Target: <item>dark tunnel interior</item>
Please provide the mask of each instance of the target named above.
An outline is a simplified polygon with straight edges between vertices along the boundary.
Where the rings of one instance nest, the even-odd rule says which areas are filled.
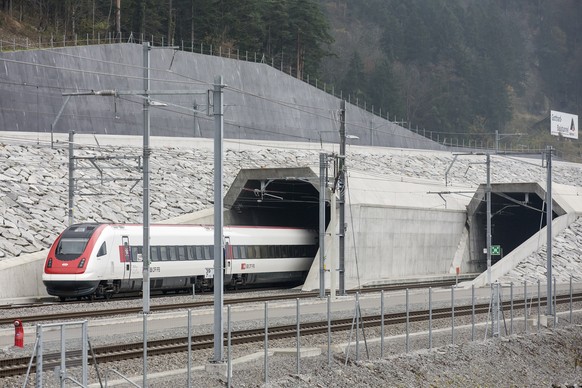
[[[501,255],[491,255],[492,265],[500,260],[503,256],[508,254],[541,229],[545,227],[547,223],[545,201],[538,194],[531,192],[514,193],[492,192],[491,197],[491,246],[497,245],[501,247]],[[487,209],[486,202],[482,201],[477,210],[476,214],[478,243],[478,252],[482,252],[486,245],[486,213]],[[552,219],[556,217],[556,211],[552,211]],[[482,259],[486,261],[486,255],[481,255]]]
[[[244,225],[282,226],[315,229],[319,229],[319,191],[309,182],[297,179],[273,179],[271,180],[248,180],[232,207],[232,224]],[[329,203],[326,203],[326,227],[329,222]]]

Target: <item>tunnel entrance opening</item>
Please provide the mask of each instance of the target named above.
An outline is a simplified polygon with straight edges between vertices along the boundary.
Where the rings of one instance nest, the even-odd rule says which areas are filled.
[[[491,245],[500,247],[499,255],[492,253],[491,258],[492,265],[499,261],[547,225],[546,213],[545,192],[538,184],[499,184],[492,185],[491,202]],[[469,212],[472,228],[471,233],[473,237],[475,258],[477,257],[477,268],[482,271],[487,270],[487,244],[486,240],[487,226],[487,210],[486,197],[480,189],[480,196],[473,199],[478,201],[474,212]],[[552,211],[552,219],[565,213],[554,201]]]
[[[319,229],[319,192],[311,183],[299,180],[287,179],[273,179],[269,180],[248,180],[242,189],[238,197],[231,207],[232,224],[270,226],[295,227],[313,229]],[[330,213],[328,203],[326,209],[326,215]],[[330,220],[326,219],[326,225]]]
[[[225,197],[224,204],[229,211],[225,213],[225,224],[236,225],[293,227],[319,230],[319,178],[311,168],[293,168],[251,169],[241,170],[234,181]],[[325,213],[325,222],[326,228],[330,219],[329,202],[326,202]]]

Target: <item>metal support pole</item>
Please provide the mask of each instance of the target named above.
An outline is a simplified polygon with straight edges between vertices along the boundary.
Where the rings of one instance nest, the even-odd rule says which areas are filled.
[[[327,297],[327,311],[328,331],[328,342],[327,346],[328,358],[328,366],[331,366],[331,297],[329,294]]]
[[[526,334],[528,332],[527,321],[528,310],[527,309],[527,283],[528,282],[524,281],[524,325]]]
[[[428,292],[429,293],[429,297],[428,301],[429,305],[429,350],[432,351],[432,289],[430,286]]]
[[[384,323],[384,290],[381,291],[380,306],[381,326],[381,332],[380,337],[381,335],[380,342],[380,358],[383,358],[384,354],[384,328],[385,330]]]
[[[264,339],[264,377],[265,385],[269,384],[268,383],[268,302],[265,302],[264,309],[264,326],[265,330]]]
[[[569,315],[569,321],[571,325],[572,323],[572,317],[573,303],[573,299],[572,280],[572,275],[570,275],[569,283],[570,299],[569,308],[570,306]]]
[[[188,346],[188,351],[187,374],[187,387],[192,388],[192,379],[191,375],[192,365],[192,313],[191,309],[188,309],[187,322],[188,328],[187,326]]]
[[[74,163],[75,163],[74,154],[74,136],[75,132],[71,129],[69,132],[69,143],[68,147],[69,153],[69,163],[68,167],[69,173],[68,201],[68,223],[70,227],[74,221],[74,195],[75,183],[74,172],[75,168]]]
[[[513,333],[513,282],[511,282],[510,285],[510,335],[514,334]]]
[[[43,387],[43,334],[42,330],[43,330],[41,325],[37,324],[36,327],[36,334],[38,346],[36,350],[37,350],[36,357],[36,387]]]
[[[300,373],[300,343],[301,345],[300,338],[300,302],[298,297],[296,300],[296,346],[297,354],[296,361],[297,371],[297,375],[301,374]]]
[[[486,220],[486,232],[487,266],[487,283],[491,285],[491,193],[490,170],[490,154],[487,154],[486,157],[487,173],[486,196],[486,205],[487,209]]]
[[[325,267],[324,263],[325,259],[325,246],[324,241],[326,232],[325,227],[325,204],[327,187],[326,180],[327,158],[327,153],[320,153],[320,177],[319,220],[319,281],[320,289],[319,298],[325,298]]]
[[[541,321],[541,312],[540,314],[541,306],[541,302],[540,289],[541,291],[540,285],[540,281],[538,278],[537,283],[538,302],[537,321],[537,328],[538,332],[540,331]]]
[[[554,276],[553,281],[553,287],[554,291],[553,296],[553,302],[552,300],[553,306],[553,328],[555,328],[557,324],[556,306],[557,302],[556,297],[557,299],[556,290],[556,279]]]
[[[356,319],[356,329],[355,333],[356,339],[356,345],[355,350],[356,362],[359,361],[359,333],[360,315],[359,294],[359,292],[356,292],[356,309],[355,313]]]
[[[66,370],[66,350],[65,343],[66,345],[65,325],[61,325],[60,327],[61,333],[61,354],[60,367],[59,376],[60,384],[61,388],[65,388]]]
[[[345,122],[346,110],[345,100],[341,100],[340,111],[340,127],[339,131],[340,139],[340,152],[338,164],[339,164],[339,188],[340,192],[339,199],[339,295],[342,296],[346,294],[345,283],[345,191],[346,187],[345,162],[346,134]]]
[[[144,90],[143,113],[144,134],[143,135],[143,204],[142,208],[143,216],[143,248],[142,250],[143,276],[142,290],[143,298],[143,383],[142,388],[147,388],[148,384],[147,377],[148,366],[147,359],[147,343],[148,339],[147,328],[147,317],[150,311],[150,287],[149,272],[150,250],[150,203],[149,180],[149,159],[151,150],[149,145],[150,127],[150,119],[149,108],[150,102],[148,92],[150,88],[150,52],[151,48],[149,42],[143,42],[143,61],[144,65],[143,82]]]
[[[553,315],[552,300],[552,227],[552,188],[551,184],[552,180],[552,154],[553,148],[549,145],[546,150],[547,172],[546,201],[546,217],[547,239],[547,273],[547,315],[549,316]]]
[[[406,292],[406,351],[408,354],[409,350],[409,324],[410,320],[409,301],[409,290],[407,287]]]
[[[232,330],[231,311],[231,307],[229,304],[227,307],[227,347],[228,351],[227,362],[227,387],[232,387],[232,353],[231,338]]]
[[[455,341],[455,319],[454,290],[455,286],[451,286],[451,315],[452,331],[451,336],[452,334],[452,340],[451,344],[454,345]]]
[[[82,367],[82,383],[85,388],[88,383],[88,369],[87,365],[88,355],[88,321],[83,321],[82,326],[82,360],[83,358]]]
[[[497,281],[493,284],[491,284],[493,297],[493,302],[492,307],[493,311],[492,318],[493,318],[492,323],[492,336],[497,337],[500,335],[500,309],[499,282]]]
[[[214,145],[214,357],[213,361],[216,363],[223,362],[223,291],[224,259],[223,254],[224,250],[223,211],[223,112],[223,84],[221,76],[216,76],[214,84],[213,103],[215,128]]]
[[[472,328],[471,329],[471,341],[474,341],[475,333],[475,289],[473,284],[472,283],[471,290],[471,304],[472,308],[471,323]]]

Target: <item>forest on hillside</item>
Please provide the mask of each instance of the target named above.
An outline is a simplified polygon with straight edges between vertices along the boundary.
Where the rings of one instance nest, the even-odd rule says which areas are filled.
[[[495,131],[507,135],[507,140],[533,147],[555,146],[571,156],[580,157],[578,141],[549,136],[549,109],[577,114],[582,106],[582,73],[579,65],[582,59],[582,1],[575,0],[218,0],[0,0],[0,12],[42,36],[140,36],[162,38],[167,44],[204,45],[260,54],[270,63],[283,64],[287,72],[299,78],[317,78],[351,101],[383,113],[411,128],[423,128],[446,136],[490,142]]]

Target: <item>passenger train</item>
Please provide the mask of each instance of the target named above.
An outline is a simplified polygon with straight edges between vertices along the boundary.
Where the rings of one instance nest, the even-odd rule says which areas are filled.
[[[138,224],[83,223],[72,225],[60,234],[51,247],[44,266],[43,282],[49,294],[58,297],[63,301],[69,298],[110,298],[113,294],[138,292],[142,291],[143,263],[142,256],[143,226]],[[317,231],[297,228],[274,227],[231,226],[224,228],[224,284],[231,287],[282,282],[298,282],[304,280],[318,248]],[[150,225],[150,290],[155,291],[190,291],[194,287],[199,290],[210,289],[213,285],[214,251],[214,231],[212,226],[194,225],[159,225]]]

